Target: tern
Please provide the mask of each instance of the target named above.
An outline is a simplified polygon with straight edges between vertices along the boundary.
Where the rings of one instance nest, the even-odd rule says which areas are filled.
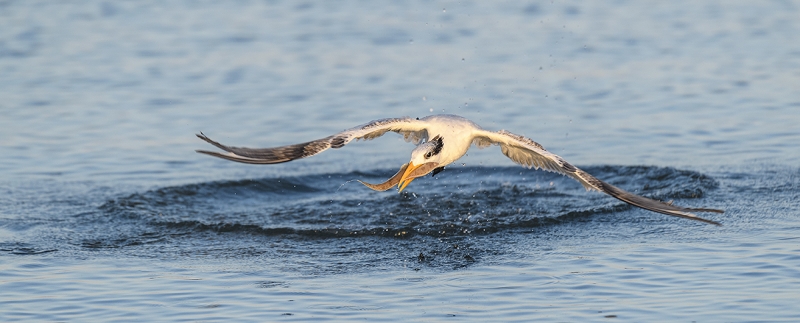
[[[202,150],[196,152],[237,162],[252,164],[272,164],[288,162],[318,154],[330,148],[340,148],[355,140],[369,140],[381,136],[390,131],[403,135],[406,141],[414,143],[417,147],[411,151],[411,160],[402,166],[398,172],[384,183],[374,184],[359,181],[370,189],[384,191],[396,185],[401,193],[414,179],[430,174],[435,175],[447,166],[465,155],[471,145],[482,149],[492,145],[499,145],[502,153],[516,163],[529,168],[540,169],[568,176],[578,181],[587,190],[594,190],[605,193],[628,204],[658,213],[694,220],[716,225],[721,223],[699,217],[691,212],[704,212],[723,213],[722,210],[706,208],[687,208],[633,194],[603,181],[574,166],[559,156],[548,151],[540,144],[526,137],[502,130],[496,132],[484,130],[474,122],[456,115],[433,115],[422,118],[391,118],[375,120],[321,139],[302,143],[270,148],[250,148],[226,146],[211,139],[201,132],[196,136],[226,152],[224,153]]]

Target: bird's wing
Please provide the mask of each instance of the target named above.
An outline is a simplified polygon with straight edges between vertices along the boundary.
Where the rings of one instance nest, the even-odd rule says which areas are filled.
[[[380,136],[390,131],[402,134],[407,141],[411,141],[417,144],[428,136],[424,121],[406,117],[404,118],[393,118],[376,120],[341,132],[324,138],[303,143],[270,148],[250,148],[226,146],[207,137],[202,132],[196,136],[225,151],[224,153],[201,150],[195,150],[197,152],[233,161],[252,164],[272,164],[286,162],[315,155],[330,148],[340,148],[347,144],[354,139],[370,140]]]
[[[504,130],[493,132],[478,129],[475,134],[474,144],[479,147],[484,147],[491,144],[500,145],[502,153],[518,164],[531,168],[541,169],[562,174],[571,177],[579,182],[588,190],[596,190],[607,194],[629,204],[655,212],[704,222],[717,225],[721,223],[699,217],[690,212],[706,212],[723,213],[722,210],[699,208],[685,208],[633,194],[600,180],[588,173],[572,165],[559,156],[545,150],[541,145],[526,137],[514,134]]]

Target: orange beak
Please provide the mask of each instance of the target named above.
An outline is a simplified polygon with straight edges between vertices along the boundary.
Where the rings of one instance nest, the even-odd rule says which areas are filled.
[[[419,165],[416,165],[410,162],[407,167],[398,184],[399,192],[402,192],[407,185],[416,178],[424,176],[432,171],[438,167],[438,163],[431,162]]]

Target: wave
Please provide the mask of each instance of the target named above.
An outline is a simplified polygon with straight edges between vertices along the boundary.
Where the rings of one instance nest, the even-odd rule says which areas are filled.
[[[403,192],[374,192],[352,180],[381,181],[393,174],[394,170],[306,175],[302,176],[207,182],[161,188],[110,200],[99,207],[105,218],[125,219],[149,226],[151,230],[180,234],[203,232],[234,233],[269,236],[290,235],[318,238],[353,237],[370,236],[404,238],[420,235],[433,237],[474,235],[586,221],[599,214],[609,214],[629,209],[628,205],[602,194],[587,192],[576,182],[560,175],[516,167],[456,167],[432,178],[418,179]],[[660,200],[699,199],[720,185],[711,177],[698,172],[651,166],[598,166],[584,168],[599,178],[641,195]],[[653,217],[671,218],[652,213]],[[683,200],[681,204],[693,204]]]

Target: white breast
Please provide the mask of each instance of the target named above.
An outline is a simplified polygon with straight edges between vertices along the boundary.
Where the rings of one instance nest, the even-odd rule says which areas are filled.
[[[464,155],[469,148],[474,138],[473,134],[475,130],[481,129],[478,125],[471,121],[462,117],[453,115],[435,115],[421,119],[428,122],[428,137],[432,138],[438,135],[443,138],[444,145],[441,154],[441,164],[444,165],[451,163]]]

